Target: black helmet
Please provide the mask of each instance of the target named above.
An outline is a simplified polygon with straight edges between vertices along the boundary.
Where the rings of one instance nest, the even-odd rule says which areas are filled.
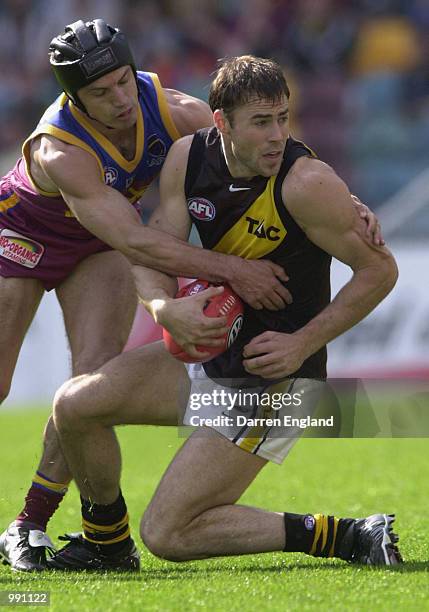
[[[103,19],[96,19],[85,23],[80,20],[65,27],[65,32],[52,40],[49,47],[50,55],[50,63],[61,87],[74,103],[80,108],[85,111],[84,107],[76,94],[79,89],[91,83],[106,74],[122,66],[130,65],[136,74],[136,69],[134,59],[125,36],[120,30],[109,25]]]

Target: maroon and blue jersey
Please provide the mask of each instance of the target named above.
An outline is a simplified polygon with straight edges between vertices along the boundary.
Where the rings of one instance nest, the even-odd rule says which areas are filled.
[[[164,92],[156,74],[138,71],[137,76],[139,95],[136,129],[136,145],[134,158],[128,161],[109,140],[95,129],[85,115],[72,104],[65,94],[60,95],[44,114],[35,130],[24,143],[22,156],[13,169],[0,182],[0,276],[29,276],[39,278],[44,282],[46,288],[51,288],[66,276],[52,273],[61,266],[67,267],[67,276],[79,261],[93,252],[102,251],[111,248],[95,237],[78,222],[59,192],[46,192],[38,187],[30,174],[30,150],[33,139],[43,134],[52,135],[60,140],[83,149],[95,158],[99,166],[101,178],[107,185],[123,194],[133,206],[137,208],[139,199],[160,171],[168,151],[174,141],[180,137],[172,119]],[[74,253],[73,257],[68,258],[69,266],[63,261],[65,252]],[[46,274],[42,270],[47,264],[50,272]],[[79,249],[79,257],[74,256]]]

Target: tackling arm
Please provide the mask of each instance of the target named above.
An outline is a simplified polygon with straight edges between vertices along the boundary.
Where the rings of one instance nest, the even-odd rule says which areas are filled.
[[[94,157],[81,149],[56,140],[49,148],[42,163],[43,170],[57,186],[67,204],[81,224],[93,234],[128,257],[131,262],[156,268],[175,275],[181,274],[192,276],[205,273],[208,280],[223,281],[222,274],[214,271],[216,266],[208,263],[205,267],[195,255],[196,248],[175,238],[174,236],[161,234],[158,230],[143,226],[139,216],[122,194],[104,184],[100,174],[100,170]],[[225,262],[226,267],[230,269],[229,262]],[[222,256],[217,263],[220,265]]]
[[[49,137],[39,162],[44,172],[56,185],[70,208],[81,224],[93,234],[114,248],[122,252],[132,263],[160,270],[175,276],[197,277],[216,282],[225,282],[231,284],[244,300],[256,308],[266,307],[273,309],[282,308],[290,299],[290,294],[278,279],[287,280],[285,273],[281,267],[269,262],[247,262],[238,257],[201,249],[192,246],[170,234],[162,233],[153,227],[144,227],[137,213],[122,194],[104,184],[97,161],[92,155],[78,148]],[[177,173],[177,156],[168,155],[162,173]],[[172,147],[181,152],[181,147],[190,146],[181,139]]]
[[[140,300],[156,322],[164,326],[185,351],[198,359],[202,356],[196,349],[196,345],[214,346],[221,345],[223,336],[227,330],[225,317],[206,317],[203,312],[205,304],[210,297],[222,292],[222,287],[212,287],[193,296],[179,299],[173,299],[177,289],[177,280],[163,273],[140,266],[133,266],[133,272]],[[187,159],[191,138],[185,138],[172,148],[161,175],[160,188],[160,204],[151,216],[149,226],[164,233],[185,240],[189,237],[191,224],[184,192],[184,187]],[[199,248],[197,256],[206,252]]]

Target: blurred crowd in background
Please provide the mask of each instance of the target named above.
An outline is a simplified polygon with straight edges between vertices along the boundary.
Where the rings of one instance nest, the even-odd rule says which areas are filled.
[[[429,0],[120,0],[0,0],[0,156],[11,150],[18,151],[22,141],[35,126],[43,110],[60,92],[50,72],[47,52],[50,40],[68,24],[80,18],[86,20],[100,17],[123,30],[129,38],[139,68],[159,73],[162,84],[207,99],[209,82],[220,57],[249,53],[274,58],[283,65],[291,90],[291,133],[314,149],[323,160],[331,164],[361,198],[376,207],[429,165]]]

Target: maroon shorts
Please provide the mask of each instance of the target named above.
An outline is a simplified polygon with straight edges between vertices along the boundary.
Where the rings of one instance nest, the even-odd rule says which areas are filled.
[[[111,250],[110,246],[88,233],[86,237],[76,237],[59,234],[48,228],[29,215],[25,213],[25,207],[17,205],[13,210],[13,214],[4,213],[0,214],[0,276],[5,277],[36,278],[40,280],[47,291],[51,290],[59,286],[73,271],[82,260],[95,253]]]

